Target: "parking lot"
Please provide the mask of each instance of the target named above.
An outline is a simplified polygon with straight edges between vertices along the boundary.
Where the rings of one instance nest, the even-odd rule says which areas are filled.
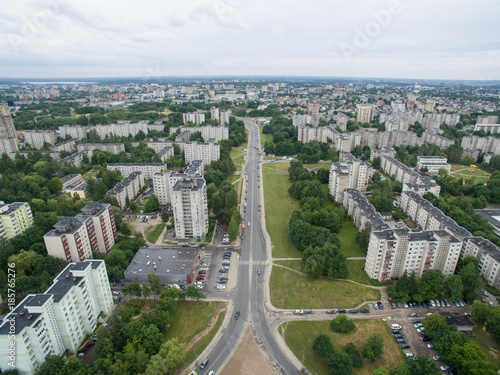
[[[217,292],[230,291],[236,288],[237,275],[239,262],[239,251],[231,246],[225,247],[218,247],[211,250],[204,251],[203,254],[201,270],[206,270],[205,283],[204,291],[209,292]],[[227,280],[220,282],[222,278],[227,278]],[[226,272],[221,272],[221,270],[226,270]]]

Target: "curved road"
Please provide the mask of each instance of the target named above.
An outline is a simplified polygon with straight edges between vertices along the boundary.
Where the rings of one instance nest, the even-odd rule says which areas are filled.
[[[264,276],[268,262],[266,251],[266,244],[264,234],[261,230],[264,226],[262,222],[263,218],[258,206],[264,204],[261,200],[262,179],[259,158],[259,129],[256,124],[245,119],[245,125],[249,131],[248,152],[248,158],[244,171],[248,178],[248,183],[245,187],[248,207],[243,217],[245,223],[244,238],[241,242],[241,254],[239,262],[238,283],[235,295],[233,293],[234,311],[240,311],[240,318],[236,321],[233,316],[221,339],[214,348],[208,357],[209,363],[204,370],[197,369],[198,374],[204,374],[212,370],[216,371],[223,368],[236,349],[245,331],[249,325],[253,327],[262,346],[281,373],[291,375],[300,374],[299,372],[284,354],[274,338],[274,332],[270,327],[266,314],[264,296],[265,280]],[[256,272],[261,268],[261,276]],[[200,363],[205,358],[198,358]]]

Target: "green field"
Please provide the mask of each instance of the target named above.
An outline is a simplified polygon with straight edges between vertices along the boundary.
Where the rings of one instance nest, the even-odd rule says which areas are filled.
[[[451,170],[449,174],[458,178],[461,178],[465,180],[472,179],[474,184],[479,183],[486,183],[489,179],[491,175],[490,173],[482,170],[478,168],[473,168],[469,166],[460,164],[452,164]]]
[[[158,238],[162,232],[166,225],[166,223],[162,223],[154,226],[150,226],[146,228],[144,233],[146,238],[149,242],[155,244],[158,239]]]
[[[188,344],[192,338],[203,331],[210,326],[210,322],[221,302],[198,302],[185,301],[177,303],[173,322],[165,335],[165,341],[175,337],[181,342]],[[198,356],[206,348],[213,338],[221,325],[225,314],[221,313],[216,324],[208,334],[195,344],[193,348],[186,353],[186,363],[190,363],[194,361],[195,357],[194,352],[194,347]]]
[[[402,352],[390,333],[387,324],[379,320],[356,320],[355,322],[357,329],[351,333],[345,334],[333,333],[330,328],[330,321],[297,321],[285,323],[280,327],[280,332],[284,338],[287,345],[290,348],[297,358],[302,359],[302,351],[304,354],[304,365],[313,375],[325,375],[329,374],[326,365],[327,361],[320,358],[312,351],[312,345],[315,338],[320,334],[327,334],[331,338],[335,351],[342,350],[349,343],[354,343],[358,348],[360,353],[369,336],[375,333],[381,334],[384,340],[384,353],[381,359],[372,364],[364,360],[363,368],[353,368],[353,373],[357,375],[371,375],[377,368],[382,367],[386,369],[391,369],[404,362]]]
[[[243,150],[247,147],[245,143],[245,147],[235,147],[231,149],[230,156],[234,163],[237,171],[242,171],[243,167],[243,165],[245,162],[244,157],[248,154],[246,153],[248,152]]]
[[[213,237],[216,220],[216,217],[214,216],[209,216],[209,229],[206,236],[205,237],[204,242],[205,244],[209,244],[212,240]]]
[[[345,252],[347,257],[366,257],[366,252],[359,245],[356,239],[358,232],[356,228],[348,218],[343,223],[342,227],[338,234],[338,236],[341,242],[341,251]]]
[[[266,220],[266,227],[273,243],[273,257],[282,258],[290,257],[295,258],[301,257],[301,253],[296,249],[289,239],[288,234],[288,223],[294,209],[300,209],[299,202],[288,194],[288,190],[291,184],[288,178],[288,172],[289,162],[283,163],[272,163],[262,165],[262,170],[264,185],[264,193]]]
[[[476,343],[487,355],[489,359],[497,367],[497,371],[500,366],[500,354],[499,347],[500,349],[500,344],[490,333],[483,331],[483,325],[479,322],[475,321],[476,325],[473,330],[474,337],[470,337],[470,340]]]
[[[266,141],[272,142],[273,138],[273,135],[271,134],[264,134],[263,135],[262,130],[265,125],[258,125],[260,132],[261,148],[262,150],[264,146]]]
[[[115,249],[120,249],[120,246],[125,243],[134,241],[133,240],[133,238],[129,238],[121,236],[118,236],[113,247],[111,251]]]
[[[347,281],[322,279],[313,280],[300,275],[295,272],[278,267],[273,267],[270,282],[271,303],[277,308],[290,309],[302,309],[306,308],[310,309],[327,308],[353,308],[359,305],[364,301],[372,301],[380,299],[380,291],[376,289],[366,287],[351,283]]]
[[[302,260],[281,260],[279,261],[273,261],[273,264],[280,265],[284,266],[301,273],[304,273],[302,269]]]

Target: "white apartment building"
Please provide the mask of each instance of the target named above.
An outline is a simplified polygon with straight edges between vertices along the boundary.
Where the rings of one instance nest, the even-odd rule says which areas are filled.
[[[229,120],[230,114],[229,110],[225,109],[222,109],[220,112],[220,125],[229,125]]]
[[[59,179],[60,180],[62,184],[62,189],[64,190],[78,185],[83,182],[83,178],[82,178],[81,174],[69,174]]]
[[[204,238],[208,231],[208,217],[207,196],[206,183],[204,178],[184,178],[176,182],[172,189],[172,203],[175,227],[176,234],[176,238],[180,239],[195,238]]]
[[[47,355],[53,355],[62,356],[67,351],[74,353],[87,336],[93,333],[97,325],[98,318],[101,314],[108,315],[113,307],[113,300],[104,260],[86,260],[82,262],[71,263],[56,277],[51,287],[42,294],[31,294],[24,298],[3,320],[0,326],[0,366],[4,371],[8,369],[17,369],[21,375],[34,374],[44,362]],[[15,355],[10,354],[14,349]]]
[[[439,135],[425,131],[422,135],[422,140],[427,143],[431,143],[434,144],[440,148],[445,149],[449,147],[455,143],[455,141]]]
[[[344,192],[344,198],[342,203],[353,223],[356,228],[360,231],[365,227],[366,223],[370,223],[372,230],[377,231],[388,229],[389,225],[385,223],[382,217],[368,201],[360,190],[352,188],[347,188]]]
[[[156,173],[153,178],[154,193],[158,200],[160,205],[165,205],[173,203],[171,198],[172,190],[177,181],[181,180],[184,178],[202,178],[204,170],[203,163],[201,160],[195,160],[188,165],[183,173],[168,171]]]
[[[479,115],[477,118],[476,124],[498,124],[498,116],[490,115]]]
[[[443,168],[448,172],[451,170],[451,165],[447,163],[447,158],[440,156],[417,156],[417,168],[419,172],[423,168],[427,168],[427,173],[432,174],[438,174],[439,170]]]
[[[72,154],[61,160],[62,163],[70,165],[71,164],[72,164],[77,167],[81,167],[83,163],[83,157],[84,153],[82,152],[78,152],[73,154]]]
[[[162,171],[167,169],[166,164],[160,163],[111,163],[113,164],[108,164],[107,169],[110,170],[119,170],[123,176],[127,176],[134,172],[138,171],[142,172],[144,180],[151,180],[154,174]]]
[[[324,142],[322,143],[329,142],[333,142],[340,136],[339,132],[330,126],[324,127],[315,127],[299,125],[298,128],[298,141],[303,143],[307,143],[313,141]]]
[[[474,128],[474,131],[483,131],[488,134],[488,133],[492,134],[496,134],[500,133],[500,124],[491,124],[489,123],[485,124],[481,124],[477,123]]]
[[[10,204],[6,204],[2,201],[0,201],[0,235],[8,239],[9,239],[22,233],[28,228],[33,225],[33,218],[31,209],[29,204],[25,202],[15,202]]]
[[[329,183],[329,191],[334,200],[338,203],[342,204],[344,196],[344,190],[347,188],[355,188],[364,191],[368,182],[368,165],[361,160],[356,158],[351,153],[341,153],[340,156],[339,162],[336,163],[332,163],[330,170]]]
[[[215,161],[220,159],[220,146],[217,142],[211,139],[207,142],[185,142],[184,147],[184,155],[186,163],[190,163],[195,160],[202,160],[203,164],[207,165],[211,163],[211,161]]]
[[[217,142],[224,139],[229,139],[229,127],[224,125],[218,126],[205,125],[207,126],[193,127],[174,127],[170,128],[170,135],[174,134],[179,128],[182,131],[178,137],[183,138],[182,140],[188,141],[191,133],[197,132],[201,132],[204,141],[208,140],[213,139]],[[187,131],[188,133],[183,134]]]
[[[71,125],[62,125],[64,126],[59,126],[59,135],[61,138],[65,138],[67,134],[68,135],[75,140],[80,140],[86,138],[89,127],[85,126]]]
[[[468,237],[464,239],[461,257],[473,256],[479,260],[479,272],[482,278],[491,286],[497,289],[500,289],[500,249],[490,241],[481,237]]]
[[[189,112],[183,114],[183,123],[185,124],[190,122],[191,123],[195,123],[193,124],[199,125],[205,122],[205,113],[201,112],[199,112],[193,113]]]
[[[62,151],[73,152],[76,148],[76,141],[73,139],[69,139],[65,141],[58,144],[53,145],[51,149],[53,151],[58,152]]]
[[[218,107],[212,107],[210,108],[211,114],[211,119],[219,121],[220,119],[220,111]]]
[[[405,272],[420,277],[428,270],[435,269],[442,271],[445,276],[452,276],[455,270],[462,246],[462,241],[443,230],[439,230],[416,232],[410,232],[407,228],[402,229],[389,229],[381,231],[375,231],[371,233],[365,266],[365,271],[370,278],[382,281],[400,278]]]
[[[129,202],[131,201],[139,194],[140,190],[144,187],[145,183],[144,177],[142,171],[137,171],[131,173],[106,193],[109,196],[116,199],[121,208],[124,209],[127,205],[127,197]]]
[[[98,253],[107,254],[114,244],[114,241],[117,236],[116,226],[112,208],[110,204],[87,203],[87,206],[82,209],[83,214],[79,214],[74,217],[69,217],[61,218],[59,222],[55,224],[53,229],[44,235],[44,241],[49,255],[69,262],[82,260],[92,258],[92,253]]]
[[[463,137],[462,142],[462,147],[465,151],[465,149],[478,150],[485,153],[492,153],[495,155],[500,155],[500,138],[492,137],[493,136],[487,137],[480,137],[476,135],[475,136]]]
[[[0,156],[5,153],[9,156],[9,158],[13,159],[18,151],[18,147],[17,138],[0,137]]]
[[[89,159],[91,158],[94,150],[106,151],[114,154],[118,154],[121,152],[125,152],[124,144],[120,143],[92,143],[94,144],[87,143],[77,144],[77,152],[86,152]]]
[[[22,134],[24,138],[24,142],[29,145],[34,149],[38,150],[42,148],[45,142],[49,144],[54,145],[56,141],[55,135],[53,131],[23,131],[19,133]]]
[[[370,123],[373,119],[374,113],[373,109],[373,105],[369,104],[358,104],[357,107],[356,121],[362,123]]]

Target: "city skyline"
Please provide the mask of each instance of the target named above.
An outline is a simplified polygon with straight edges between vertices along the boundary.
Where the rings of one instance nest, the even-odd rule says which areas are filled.
[[[313,4],[298,2],[277,3],[249,2],[242,0],[226,0],[200,1],[188,4],[152,1],[140,8],[132,1],[99,3],[93,0],[81,5],[61,0],[49,0],[33,3],[23,0],[6,4],[3,8],[0,27],[1,45],[4,52],[0,73],[1,78],[42,78],[143,77],[147,79],[181,76],[232,76],[237,75],[274,76],[371,77],[401,79],[440,79],[493,81],[500,79],[498,29],[495,17],[500,7],[498,3],[489,0],[472,6],[464,1],[446,2],[359,1],[355,3],[317,1]]]

